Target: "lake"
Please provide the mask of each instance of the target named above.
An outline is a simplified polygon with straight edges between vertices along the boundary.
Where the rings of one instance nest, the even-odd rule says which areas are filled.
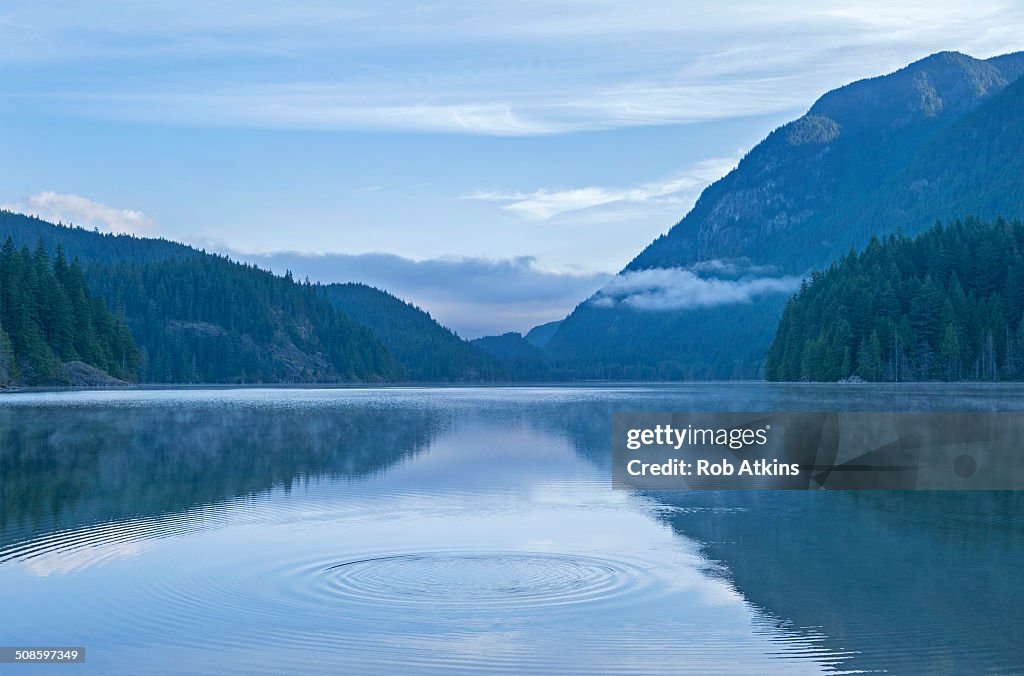
[[[1024,388],[1018,385],[772,385],[759,382],[675,385],[507,388],[178,389],[8,393],[0,396],[0,645],[85,646],[85,665],[4,667],[12,673],[138,674],[217,673],[803,673],[875,671],[949,673],[1018,672],[1024,669],[1024,500],[1018,492],[680,491],[650,495],[610,488],[611,413],[618,411],[1024,410]]]

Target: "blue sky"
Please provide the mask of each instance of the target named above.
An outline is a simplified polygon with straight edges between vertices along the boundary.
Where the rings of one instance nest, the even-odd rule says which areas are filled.
[[[859,78],[887,73],[937,50],[955,49],[981,58],[1024,48],[1024,3],[902,2],[478,2],[272,3],[250,2],[8,2],[0,6],[0,204],[65,222],[180,240],[325,281],[365,280],[414,301],[465,336],[520,329],[563,316],[686,212],[698,194],[775,126],[802,114],[821,93]]]

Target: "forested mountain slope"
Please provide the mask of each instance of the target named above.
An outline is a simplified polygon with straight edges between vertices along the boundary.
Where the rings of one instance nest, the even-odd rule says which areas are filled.
[[[855,376],[868,381],[1024,379],[1024,223],[998,220],[991,224],[972,219],[937,226],[914,238],[890,235],[883,240],[873,239],[860,254],[851,253],[822,273],[814,273],[796,296],[788,302],[768,354],[766,375],[769,380],[834,381]]]
[[[0,386],[16,383],[30,384],[71,383],[73,378],[64,365],[80,363],[99,370],[119,379],[134,380],[139,363],[139,351],[121,314],[113,316],[104,302],[89,292],[80,262],[77,258],[69,262],[58,245],[52,258],[44,245],[30,251],[27,245],[17,248],[11,238],[7,238],[0,250]]]

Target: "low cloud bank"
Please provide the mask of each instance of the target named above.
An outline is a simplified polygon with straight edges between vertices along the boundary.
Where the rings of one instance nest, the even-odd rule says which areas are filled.
[[[707,261],[688,268],[660,268],[626,272],[612,279],[589,301],[594,306],[608,308],[622,306],[645,311],[665,311],[717,306],[750,302],[763,295],[794,292],[799,286],[802,278],[797,276],[762,276],[771,269],[760,266],[742,266],[742,262]],[[739,277],[700,276],[702,272],[717,272],[727,275],[741,273]]]
[[[511,331],[524,332],[538,324],[562,318],[583,299],[589,297],[613,276],[606,273],[579,273],[552,271],[539,268],[532,256],[497,259],[472,257],[414,260],[388,253],[342,254],[314,254],[295,252],[283,252],[267,254],[247,254],[226,250],[234,259],[252,262],[279,273],[291,270],[296,279],[308,278],[322,282],[359,282],[385,290],[426,310],[441,323],[468,338]]]

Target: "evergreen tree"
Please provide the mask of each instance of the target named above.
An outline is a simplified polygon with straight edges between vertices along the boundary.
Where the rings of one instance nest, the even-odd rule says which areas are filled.
[[[870,338],[865,339],[862,341],[857,353],[858,367],[858,375],[865,380],[870,381],[876,381],[881,380],[882,374],[882,362],[881,343],[877,332],[872,331]]]
[[[943,372],[945,380],[950,381],[960,380],[962,372],[962,363],[960,342],[957,333],[956,329],[952,323],[947,323],[940,353],[940,360],[944,370]]]

